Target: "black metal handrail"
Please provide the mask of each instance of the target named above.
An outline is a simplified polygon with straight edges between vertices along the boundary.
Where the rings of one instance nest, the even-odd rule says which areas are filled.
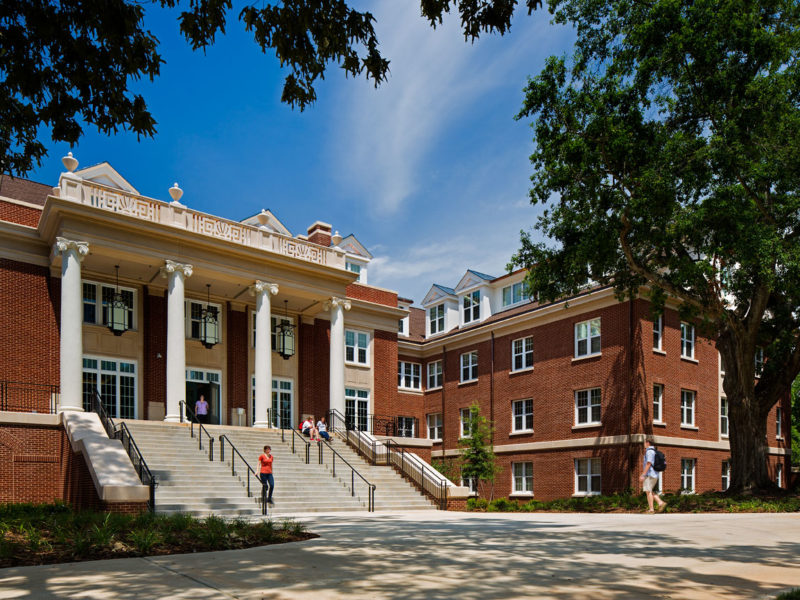
[[[308,464],[310,463],[310,442],[306,440],[303,434],[294,429],[291,429],[292,434],[292,442],[291,446],[293,455],[296,453],[295,444],[295,439],[302,441],[305,446],[305,463]],[[284,431],[283,427],[281,430],[282,442],[285,442]]]
[[[261,505],[262,515],[267,515],[266,496],[266,487],[260,479],[257,473],[249,464],[245,458],[228,437],[227,435],[223,434],[219,436],[220,446],[220,462],[224,462],[225,458],[225,443],[227,442],[230,446],[232,451],[231,456],[231,475],[236,477],[236,466],[235,462],[237,454],[247,469],[248,473],[246,480],[247,493],[248,497],[252,497],[250,481],[250,473],[258,482],[262,491],[259,502]]]
[[[208,456],[210,461],[213,461],[214,451],[213,453],[214,443],[214,439],[211,435],[200,422],[194,412],[185,401],[181,400],[178,407],[182,408],[181,413],[181,422],[183,422],[184,410],[187,415],[190,423],[190,437],[194,439],[194,425],[196,422],[199,427],[198,440],[198,448],[203,451],[203,434],[205,434],[209,441],[209,447]]]
[[[90,400],[92,411],[97,414],[109,438],[120,440],[129,457],[136,472],[142,484],[149,487],[149,495],[148,508],[150,512],[155,512],[155,488],[159,484],[147,465],[145,460],[126,424],[122,422],[116,425],[102,404],[102,397],[96,388]]]
[[[0,411],[55,414],[56,410],[56,399],[59,393],[59,386],[57,385],[10,381],[0,381]]]
[[[360,473],[337,451],[332,447],[328,441],[322,440],[318,443],[319,451],[319,464],[324,464],[324,451],[326,447],[332,453],[331,468],[332,476],[336,478],[336,458],[338,457],[351,471],[351,497],[355,497],[355,485],[356,481],[355,477],[357,476],[367,485],[368,505],[368,512],[374,512],[375,502],[375,492],[376,486],[370,482]]]

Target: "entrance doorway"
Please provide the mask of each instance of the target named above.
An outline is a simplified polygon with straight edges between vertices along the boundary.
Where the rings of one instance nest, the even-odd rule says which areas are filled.
[[[221,374],[219,372],[198,370],[186,370],[186,402],[188,407],[195,413],[195,405],[202,394],[209,405],[208,424],[221,424],[221,404],[220,392],[221,388],[220,383]]]
[[[295,425],[295,408],[294,403],[293,380],[284,378],[273,378],[272,385],[270,420],[270,425],[275,428],[292,429]],[[251,426],[255,421],[255,377],[251,375]]]

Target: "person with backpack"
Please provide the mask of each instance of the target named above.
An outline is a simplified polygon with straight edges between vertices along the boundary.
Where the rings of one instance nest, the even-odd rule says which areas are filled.
[[[644,445],[645,450],[643,462],[643,471],[639,480],[643,482],[643,490],[646,495],[648,503],[648,513],[654,513],[654,501],[657,501],[659,513],[666,508],[666,503],[661,499],[659,494],[653,491],[658,481],[658,471],[664,471],[666,464],[663,453],[657,450],[648,436],[645,436]],[[654,468],[658,466],[658,470]]]

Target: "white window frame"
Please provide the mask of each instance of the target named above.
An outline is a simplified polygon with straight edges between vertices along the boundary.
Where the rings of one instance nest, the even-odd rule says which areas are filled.
[[[681,322],[680,326],[681,336],[681,358],[692,360],[695,360],[695,355],[696,337],[695,326],[686,322]]]
[[[480,311],[481,297],[480,290],[475,290],[464,295],[461,300],[462,310],[462,322],[466,324],[480,321]]]
[[[534,365],[533,350],[533,336],[526,336],[528,337],[515,339],[511,343],[512,353],[511,372],[519,372],[533,369]],[[519,367],[517,364],[519,360]]]
[[[653,423],[663,424],[663,413],[664,385],[659,383],[653,383]]]
[[[209,307],[216,309],[217,317],[217,332],[218,338],[216,343],[221,343],[223,338],[222,333],[223,329],[222,314],[222,305],[218,303],[210,302],[189,298],[185,300],[185,335],[186,339],[195,340],[200,340],[202,335],[202,319],[194,319],[192,315],[192,309],[193,305],[199,306],[201,311]],[[192,330],[193,323],[198,323],[198,335],[194,336]]]
[[[361,366],[370,366],[370,353],[371,337],[370,333],[366,331],[349,328],[345,330],[345,364]],[[362,348],[360,341],[360,336],[365,336],[366,345],[363,347],[364,355],[364,360],[362,361],[359,355]],[[353,338],[354,344],[348,344],[348,333],[353,334]],[[348,359],[348,349],[351,349],[353,357],[352,359]]]
[[[579,496],[601,495],[602,491],[601,464],[600,458],[585,458],[581,459],[574,459],[574,495]],[[579,474],[580,469],[580,465],[585,465],[587,471],[583,474]],[[585,478],[585,489],[581,491],[581,480]]]
[[[533,432],[533,400],[529,398],[527,399],[517,400],[512,402],[512,433],[526,433]]]
[[[398,389],[404,390],[421,391],[422,389],[421,364],[404,361],[398,361]]]
[[[574,392],[575,404],[575,426],[586,425],[593,426],[602,424],[602,391],[600,387],[577,390]],[[585,410],[586,415],[583,421],[581,417],[581,410]],[[598,415],[598,419],[593,418],[595,411]],[[580,405],[585,398],[585,406]]]
[[[473,382],[478,380],[478,350],[460,354],[460,383],[466,383]],[[465,372],[468,372],[469,378],[464,379]]]
[[[726,396],[720,396],[720,436],[724,438],[729,438],[729,405]]]
[[[776,406],[776,439],[780,440],[783,439],[782,432],[782,413],[781,406]]]
[[[681,458],[681,494],[694,494],[696,488],[695,484],[696,480],[696,459],[692,458]]]
[[[88,280],[82,280],[81,293],[81,317],[84,324],[103,326],[104,327],[108,326],[108,315],[104,318],[104,308],[107,304],[104,300],[104,290],[108,289],[113,296],[117,289],[116,285]],[[119,290],[125,300],[125,294],[131,294],[130,300],[130,304],[126,303],[127,324],[128,330],[137,330],[137,290],[134,288],[120,286]],[[86,319],[86,304],[94,306],[95,319],[91,321]],[[86,298],[86,291],[87,287],[93,288],[94,292],[94,300],[91,301]]]
[[[397,437],[414,438],[415,436],[415,421],[414,417],[406,416],[396,416],[397,428]]]
[[[533,463],[530,461],[523,461],[521,462],[512,462],[511,476],[512,482],[512,495],[518,495],[533,496]]]
[[[653,320],[653,350],[663,352],[663,314],[659,314],[658,317]]]
[[[470,491],[470,495],[474,496],[478,495],[478,482],[477,477],[472,477],[468,478],[461,476],[461,483],[463,487],[468,487]]]
[[[443,420],[442,413],[431,413],[426,416],[427,431],[428,439],[437,442],[441,442],[443,433]]]
[[[430,335],[433,335],[444,332],[445,328],[445,305],[443,303],[430,307],[427,312],[428,314],[428,322]]]
[[[582,358],[600,355],[602,353],[601,338],[601,317],[595,318],[575,323],[574,328],[574,354],[575,358]],[[596,336],[591,333],[594,327],[597,330]],[[597,350],[593,350],[594,342],[596,341]],[[585,344],[585,348],[581,351],[581,343]],[[583,334],[579,331],[585,327],[585,331]]]
[[[115,410],[115,414],[109,414],[113,418],[127,418],[138,419],[138,390],[139,367],[137,360],[133,359],[93,355],[82,355],[82,368],[81,372],[82,390],[82,397],[85,390],[86,383],[83,378],[84,374],[88,372],[96,375],[96,389],[102,397],[103,385],[102,380],[104,374],[113,376],[115,380]],[[121,401],[122,377],[133,379],[133,415],[121,417]],[[119,370],[122,364],[133,366],[133,372]],[[113,370],[103,367],[103,363],[114,363],[115,367]],[[87,361],[96,361],[95,367],[85,366]]]
[[[443,384],[443,360],[438,360],[427,363],[427,389],[429,390],[440,389]]]
[[[465,431],[468,425],[471,411],[470,407],[465,408],[461,408],[459,412],[460,418],[460,429],[459,438],[466,438],[471,437],[471,432],[467,432]]]
[[[349,400],[353,404],[354,422],[357,428],[362,431],[369,431],[369,417],[371,404],[370,391],[362,388],[351,388],[345,387],[345,419],[347,416],[347,404]],[[365,405],[365,410],[361,411],[362,405]]]
[[[721,490],[726,491],[730,487],[731,477],[731,467],[730,460],[723,460],[721,468]]]
[[[278,352],[276,327],[285,322],[294,326],[295,321],[294,317],[288,316],[270,314],[270,328],[271,350],[274,352]],[[255,348],[256,344],[256,311],[252,310],[250,311],[251,319],[251,348]],[[295,327],[295,333],[297,330]]]
[[[352,261],[346,260],[346,270],[353,273],[357,275],[357,277],[354,282],[359,283],[361,282],[361,274],[363,267],[363,265]]]
[[[502,298],[502,307],[505,308],[517,305],[525,301],[529,300],[530,296],[527,291],[524,282],[518,282],[502,288],[501,296]]]
[[[693,390],[681,389],[681,402],[680,406],[681,410],[681,427],[695,427],[696,399],[697,392]]]

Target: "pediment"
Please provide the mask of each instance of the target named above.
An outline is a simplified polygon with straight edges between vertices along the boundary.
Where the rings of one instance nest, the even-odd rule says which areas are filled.
[[[468,270],[458,283],[455,289],[456,293],[460,292],[467,289],[473,288],[480,285],[484,285],[493,280],[494,277],[472,270]]]
[[[140,195],[138,191],[107,162],[103,162],[96,165],[77,170],[75,173],[83,179],[92,182],[124,191],[136,195]]]
[[[455,297],[450,288],[445,288],[437,284],[434,284],[424,298],[422,302],[423,307],[435,303],[440,300],[455,300]]]
[[[357,239],[354,235],[350,234],[339,243],[339,247],[349,254],[350,254],[362,257],[368,260],[373,258],[373,256]]]
[[[275,215],[268,209],[264,209],[259,213],[240,221],[244,224],[259,227],[263,227],[272,232],[286,235],[291,237],[291,233]]]

